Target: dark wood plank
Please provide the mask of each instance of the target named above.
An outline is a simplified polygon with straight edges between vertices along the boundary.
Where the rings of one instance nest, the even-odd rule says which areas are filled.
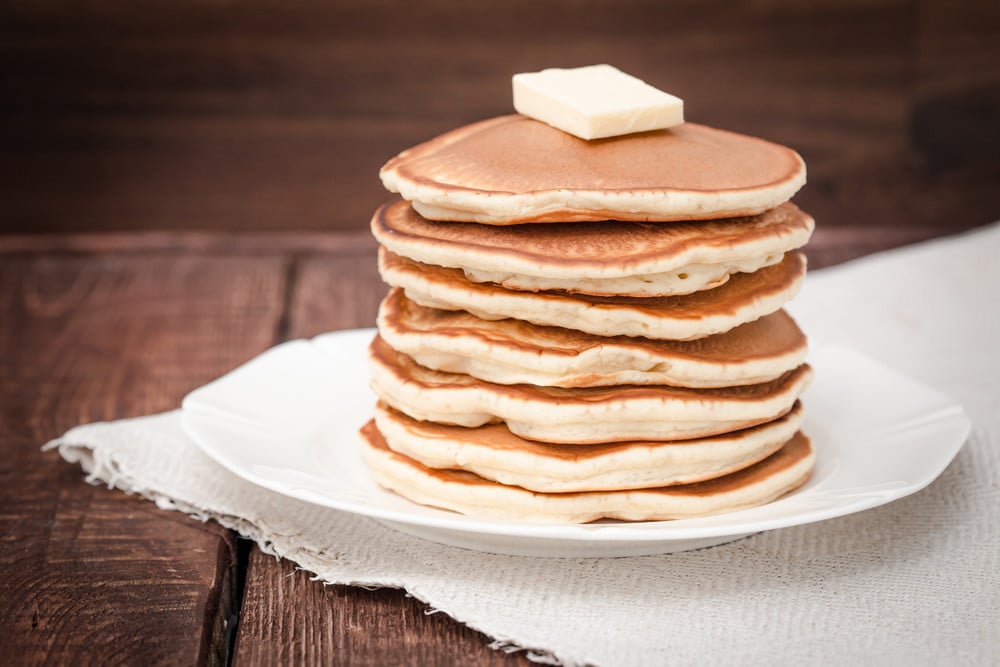
[[[129,255],[149,253],[181,255],[194,254],[219,254],[231,257],[245,255],[285,255],[306,256],[319,254],[333,256],[356,253],[374,248],[377,244],[366,228],[362,231],[281,233],[277,232],[249,232],[234,234],[230,232],[208,231],[168,231],[146,230],[135,232],[106,232],[47,234],[13,234],[0,236],[0,255],[42,255],[51,256],[103,254],[110,253]]]
[[[522,654],[506,654],[489,648],[490,638],[469,629],[443,614],[428,614],[425,605],[394,590],[387,589],[371,591],[355,587],[323,586],[287,561],[279,561],[255,549],[251,555],[234,662],[239,665],[313,664],[376,665],[532,665]]]
[[[0,655],[33,663],[219,664],[226,662],[228,621],[233,610],[236,556],[233,536],[215,524],[203,524],[140,499],[84,483],[79,468],[63,462],[55,452],[40,453],[40,445],[78,423],[140,415],[175,408],[185,393],[270,346],[282,311],[286,263],[276,258],[180,257],[141,253],[129,256],[4,256],[0,267],[0,485]]]
[[[938,170],[946,170],[958,163],[997,165],[1000,149],[1000,131],[994,121],[1000,111],[1000,52],[1000,4],[975,0],[957,0],[950,2],[922,0],[918,17],[917,67],[918,77],[911,127],[914,144]]]
[[[65,0],[5,3],[0,12],[0,81],[8,95],[0,96],[0,231],[108,229],[362,229],[385,195],[375,173],[384,160],[400,150],[461,123],[510,111],[509,75],[518,71],[610,61],[686,98],[688,118],[788,143],[800,151],[809,163],[810,183],[799,198],[802,206],[828,225],[938,225],[959,229],[999,218],[1000,129],[994,121],[1000,102],[1000,23],[997,3],[941,0],[880,0],[865,3],[773,1],[674,3],[641,0],[581,5],[573,0],[539,3],[521,0],[477,7],[474,17],[456,0],[424,2],[308,3],[291,7],[277,0],[255,0],[233,7],[203,0],[135,5],[124,0],[103,0],[83,6]]]
[[[378,307],[388,288],[381,280],[377,266],[376,245],[341,256],[302,257],[297,263],[293,296],[290,304],[288,336],[292,338],[310,337],[326,331],[374,326]]]

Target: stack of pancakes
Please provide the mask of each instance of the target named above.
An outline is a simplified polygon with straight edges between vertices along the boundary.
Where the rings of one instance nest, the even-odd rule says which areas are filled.
[[[660,520],[719,513],[769,502],[804,483],[814,459],[809,440],[799,430],[803,415],[798,399],[810,380],[805,337],[781,306],[798,292],[807,266],[799,249],[811,236],[814,221],[788,201],[805,181],[805,166],[794,151],[765,141],[689,123],[669,129],[593,141],[582,140],[524,116],[512,114],[463,127],[401,153],[381,169],[383,183],[404,198],[384,205],[373,218],[381,275],[392,288],[380,307],[377,336],[370,347],[372,386],[380,400],[374,418],[362,429],[363,453],[380,484],[416,502],[478,516],[531,521]]]

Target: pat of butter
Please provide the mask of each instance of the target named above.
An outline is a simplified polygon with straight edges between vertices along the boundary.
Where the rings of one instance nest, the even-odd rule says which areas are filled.
[[[653,87],[609,65],[595,65],[571,69],[546,69],[539,72],[515,74],[512,78],[514,108],[520,113],[541,121],[581,138],[589,140],[671,127],[683,123],[683,100]]]

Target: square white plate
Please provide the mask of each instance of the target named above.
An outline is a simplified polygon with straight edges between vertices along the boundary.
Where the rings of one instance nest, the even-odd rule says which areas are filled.
[[[587,557],[666,553],[715,545],[757,532],[822,520],[871,508],[914,493],[934,480],[956,455],[970,433],[970,421],[956,402],[847,348],[831,346],[812,350],[809,359],[817,377],[802,399],[807,414],[803,430],[812,440],[818,461],[808,484],[779,500],[760,507],[704,518],[637,523],[603,522],[581,525],[516,523],[482,520],[415,504],[378,487],[361,459],[357,431],[371,416],[375,398],[370,389],[366,350],[374,329],[337,332],[278,345],[226,375],[190,393],[184,400],[182,417],[185,430],[208,455],[236,475],[269,490],[312,503],[376,519],[400,531],[436,542],[477,550],[521,555]]]

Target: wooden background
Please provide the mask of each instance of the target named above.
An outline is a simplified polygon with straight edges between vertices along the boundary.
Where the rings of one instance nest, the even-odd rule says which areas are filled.
[[[399,150],[454,126],[510,110],[509,76],[514,72],[608,61],[686,99],[688,118],[769,138],[798,148],[809,164],[810,182],[796,200],[820,222],[808,251],[811,268],[1000,219],[1000,3],[934,0],[749,0],[671,3],[650,1],[362,2],[250,0],[5,0],[0,6],[0,656],[23,663],[226,664],[528,664],[523,655],[489,651],[489,640],[396,591],[322,586],[213,523],[202,524],[135,497],[82,483],[80,470],[38,447],[77,424],[174,409],[185,393],[281,341],[339,328],[370,326],[381,293],[367,219],[386,196],[377,179],[378,166]]]
[[[824,225],[855,227],[878,224],[959,229],[1000,219],[1000,2],[963,0],[767,0],[663,2],[659,0],[458,2],[222,0],[6,0],[0,10],[0,232],[24,232],[159,229],[292,230],[364,229],[372,210],[387,197],[377,180],[377,168],[397,151],[462,123],[511,111],[509,76],[520,70],[610,62],[686,99],[687,118],[784,142],[802,152],[811,180],[797,200]]]

